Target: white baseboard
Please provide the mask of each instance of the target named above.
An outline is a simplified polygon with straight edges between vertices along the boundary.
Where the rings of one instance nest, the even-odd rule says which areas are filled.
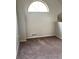
[[[27,37],[27,39],[34,38],[45,37],[54,36],[56,35],[46,35],[42,36],[37,36]]]
[[[56,35],[56,37],[59,37],[57,38],[62,39],[62,36]]]
[[[20,42],[23,42],[28,41],[26,39],[24,40],[20,40]]]

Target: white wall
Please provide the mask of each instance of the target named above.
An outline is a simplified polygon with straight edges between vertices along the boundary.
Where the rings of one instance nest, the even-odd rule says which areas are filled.
[[[62,22],[56,22],[56,36],[61,39],[62,39]]]
[[[57,20],[56,21],[57,17],[57,16],[61,11],[62,6],[61,5],[58,1],[59,0],[45,0],[44,3],[45,1],[49,8],[49,13],[29,13],[27,12],[28,10],[29,5],[34,1],[38,1],[36,0],[17,0],[17,4],[18,8],[17,7],[18,11],[18,16],[19,14],[18,18],[19,16],[19,22],[20,28],[19,26],[20,30],[20,34],[21,40],[25,39],[26,37],[29,38],[33,37],[48,36],[54,36],[55,34],[55,23]],[[32,36],[32,34],[37,34],[34,36]]]
[[[46,2],[47,5],[48,5],[49,8],[49,13],[29,13],[27,12],[29,5],[33,2],[32,0],[26,0],[26,3],[25,4],[26,6],[25,6],[26,17],[27,17],[27,20],[26,20],[26,25],[28,25],[26,27],[27,30],[26,31],[27,31],[27,38],[33,38],[33,37],[42,37],[42,36],[55,36],[56,34],[55,34],[55,23],[57,20],[56,20],[57,19],[57,16],[61,12],[61,6],[60,3],[58,2],[58,0],[45,0],[44,2]],[[34,34],[34,36],[32,34]],[[35,1],[35,0],[34,0]]]
[[[54,24],[54,19],[53,21],[49,13],[28,13],[27,18],[27,28],[26,26],[27,30],[27,37],[30,38],[36,37],[49,36],[54,36],[55,34],[54,29],[55,31]],[[32,36],[32,34],[35,34],[35,36]]]
[[[62,6],[62,0],[58,0],[58,1]]]
[[[25,19],[24,6],[24,0],[16,0],[16,4],[17,14],[18,21],[17,19],[18,23],[19,35],[20,42],[21,41],[25,41],[26,39],[26,28]]]
[[[19,45],[19,38],[18,34],[18,30],[17,28],[16,35],[16,56],[17,56]]]
[[[18,32],[18,23],[16,22],[16,57],[18,52],[18,48],[19,48],[19,32]],[[17,21],[17,18],[16,18],[16,21]],[[16,16],[17,17],[17,16]]]

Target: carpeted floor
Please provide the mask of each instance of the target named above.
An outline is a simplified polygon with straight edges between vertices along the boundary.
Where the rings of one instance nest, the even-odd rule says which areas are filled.
[[[62,59],[62,40],[57,38],[58,37],[47,37],[49,38],[45,38],[33,39],[28,39],[27,42],[20,43],[19,51],[17,57],[17,59]]]

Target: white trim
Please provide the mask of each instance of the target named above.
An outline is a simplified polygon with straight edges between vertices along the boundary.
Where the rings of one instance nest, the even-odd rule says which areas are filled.
[[[27,37],[27,39],[34,38],[45,37],[54,36],[56,35],[46,35],[42,36],[37,36]]]
[[[28,40],[25,39],[24,40],[20,40],[20,42],[24,42]]]

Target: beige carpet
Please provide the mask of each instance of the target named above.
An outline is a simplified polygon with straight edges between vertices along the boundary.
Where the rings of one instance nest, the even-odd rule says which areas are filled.
[[[20,46],[18,54],[17,59],[62,59],[62,40],[57,38],[58,37],[50,37],[48,38],[44,38],[34,39],[30,39],[26,42],[20,44]]]

